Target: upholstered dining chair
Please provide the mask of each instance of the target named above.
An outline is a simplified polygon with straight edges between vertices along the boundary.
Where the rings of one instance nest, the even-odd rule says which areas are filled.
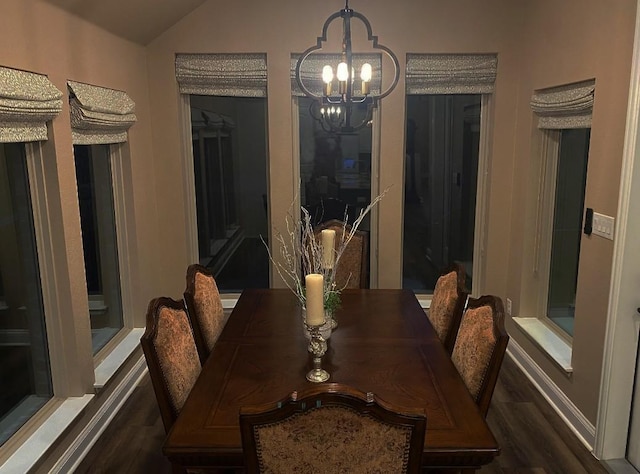
[[[337,267],[335,275],[335,281],[338,288],[369,288],[369,274],[368,231],[356,230],[351,240],[343,252]],[[335,243],[337,247],[342,240],[344,232],[349,233],[352,229],[350,225],[336,219],[332,219],[319,225],[314,228],[314,234],[319,240],[322,229],[331,229],[336,231]]]
[[[248,474],[267,472],[343,473],[350,472],[412,473],[420,472],[426,425],[425,409],[401,410],[384,402],[370,393],[365,393],[342,384],[320,384],[292,394],[280,401],[266,405],[241,408],[239,417],[245,463]]]
[[[463,313],[468,294],[465,288],[465,277],[466,273],[464,267],[460,264],[456,264],[442,272],[436,283],[431,302],[430,307],[427,313],[429,320],[449,354],[452,353],[457,333]]]
[[[188,267],[186,275],[186,289],[184,293],[184,298],[193,330],[195,341],[202,365],[206,361],[226,323],[226,316],[224,312],[218,288],[214,277],[207,268],[198,264],[193,264]]]
[[[501,299],[496,296],[483,296],[477,299],[470,297],[461,321],[451,358],[472,396],[476,402],[481,413],[486,417],[509,339],[504,326],[504,311]]]
[[[159,407],[165,431],[168,433],[176,419],[201,370],[201,365],[184,303],[165,297],[152,299],[148,307],[146,318],[146,329],[141,339],[141,344],[149,370],[150,376]]]

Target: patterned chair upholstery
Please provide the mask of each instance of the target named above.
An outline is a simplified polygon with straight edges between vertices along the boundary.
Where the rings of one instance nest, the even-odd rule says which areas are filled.
[[[478,299],[470,298],[462,319],[452,355],[452,360],[483,415],[486,416],[509,339],[504,327],[504,311],[501,299],[495,296],[484,296]]]
[[[429,309],[427,313],[429,319],[444,346],[449,354],[452,353],[457,333],[460,323],[468,294],[465,288],[465,271],[463,265],[457,264],[451,268],[444,271],[437,281]]]
[[[184,298],[193,330],[195,341],[202,365],[206,361],[225,325],[227,316],[224,312],[217,285],[213,276],[205,267],[198,264],[193,264],[188,267],[186,277],[186,289],[184,293]]]
[[[369,261],[368,246],[368,232],[359,230],[354,233],[353,237],[343,252],[337,267],[335,275],[335,281],[338,288],[369,288],[369,278],[368,265]],[[331,229],[336,231],[335,243],[337,247],[342,240],[344,232],[349,233],[351,230],[351,226],[339,220],[334,219],[323,223],[314,228],[314,233],[317,239],[320,239],[321,231],[325,229]]]
[[[152,300],[149,305],[146,318],[146,329],[141,339],[141,343],[166,433],[170,429],[177,417],[201,370],[201,366],[194,340],[193,335],[184,304],[169,298],[162,297]]]
[[[295,392],[279,402],[257,407],[245,407],[240,410],[240,423],[245,463],[248,473],[285,473],[292,472],[329,474],[354,472],[405,473],[419,472],[424,444],[426,421],[425,410],[399,410],[368,394],[340,384],[320,384],[299,393]]]

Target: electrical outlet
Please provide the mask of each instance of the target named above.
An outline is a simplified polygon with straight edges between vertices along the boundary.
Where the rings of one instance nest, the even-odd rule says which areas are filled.
[[[511,316],[512,314],[512,302],[510,298],[506,298],[506,312],[508,316]]]
[[[612,240],[613,240],[614,224],[614,218],[612,217],[601,214],[594,212],[593,215],[593,223],[592,230],[593,234]]]

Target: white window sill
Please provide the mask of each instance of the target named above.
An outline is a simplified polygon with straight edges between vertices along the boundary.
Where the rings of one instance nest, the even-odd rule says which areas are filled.
[[[572,373],[573,370],[571,364],[572,348],[570,344],[556,334],[541,321],[537,318],[513,317],[513,321],[530,337],[567,373]]]
[[[140,343],[140,339],[144,332],[145,328],[134,328],[129,332],[113,351],[104,359],[99,363],[95,369],[95,377],[94,388],[98,390],[102,389],[109,380],[136,349]]]
[[[59,437],[83,411],[87,405],[95,396],[94,394],[87,394],[81,397],[71,397],[63,400],[53,412],[17,450],[0,467],[0,473],[20,473],[30,471],[33,467],[55,443]],[[94,386],[96,390],[102,388],[139,345],[140,338],[144,332],[144,328],[133,328],[118,345],[95,369],[95,382]]]
[[[88,404],[93,398],[94,394],[88,394],[81,397],[74,397],[65,399],[31,436],[9,457],[5,463],[0,466],[0,473],[25,473],[30,471],[35,465],[55,443],[59,437],[83,411]]]

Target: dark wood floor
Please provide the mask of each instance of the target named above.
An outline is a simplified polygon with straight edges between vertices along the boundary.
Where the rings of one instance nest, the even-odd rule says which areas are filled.
[[[501,455],[492,463],[481,470],[480,474],[504,473],[535,474],[555,473],[562,474],[607,473],[605,469],[575,437],[549,405],[507,355],[502,368],[488,416],[488,422],[502,449]],[[75,473],[171,473],[170,466],[161,454],[161,447],[164,437],[162,424],[150,380],[147,375],[77,469]]]

